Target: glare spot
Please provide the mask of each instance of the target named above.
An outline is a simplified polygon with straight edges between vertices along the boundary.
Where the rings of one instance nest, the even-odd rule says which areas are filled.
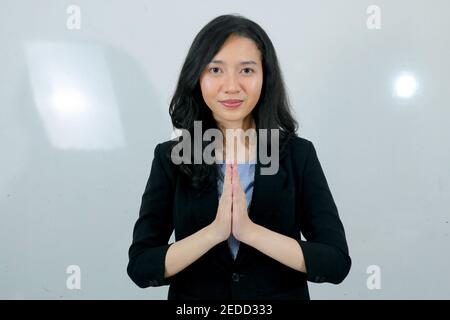
[[[408,98],[412,97],[415,93],[417,88],[417,82],[414,76],[413,76],[409,74],[403,74],[398,77],[395,82],[395,91],[397,96],[403,98]]]
[[[58,89],[52,96],[52,104],[55,109],[59,112],[68,113],[72,114],[75,113],[81,113],[85,111],[86,107],[86,100],[82,93],[75,89]]]

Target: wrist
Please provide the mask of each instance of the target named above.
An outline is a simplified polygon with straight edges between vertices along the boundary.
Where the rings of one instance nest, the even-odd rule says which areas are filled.
[[[203,228],[205,238],[207,239],[208,243],[211,247],[213,247],[219,243],[220,241],[215,234],[214,229],[213,231],[213,226],[214,225],[210,224]]]
[[[253,246],[253,244],[256,240],[261,227],[257,224],[252,222],[249,227],[247,233],[246,231],[241,240],[241,241],[251,246]]]

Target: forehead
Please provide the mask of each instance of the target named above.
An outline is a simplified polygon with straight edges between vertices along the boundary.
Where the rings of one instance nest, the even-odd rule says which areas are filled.
[[[230,36],[224,43],[217,54],[214,57],[211,62],[215,61],[219,61],[224,64],[231,63],[240,63],[244,61],[249,61],[251,60],[257,63],[261,62],[260,61],[260,52],[256,45],[254,41],[246,37],[238,36]]]

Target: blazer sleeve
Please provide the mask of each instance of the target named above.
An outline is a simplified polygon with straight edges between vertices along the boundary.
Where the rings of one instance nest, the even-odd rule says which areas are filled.
[[[173,197],[173,190],[168,176],[168,172],[165,168],[164,158],[159,143],[155,149],[150,173],[142,199],[138,218],[135,224],[133,232],[133,240],[128,252],[129,260],[127,268],[127,272],[130,278],[141,288],[161,286],[170,284],[171,278],[164,278],[165,266],[165,258],[167,251],[171,244],[167,244],[174,228],[172,215]]]
[[[298,240],[303,252],[307,274],[307,280],[315,283],[327,282],[338,284],[342,282],[350,271],[351,263],[343,225],[339,217],[337,208],[333,198],[313,144],[309,141],[309,147],[303,172],[302,199],[302,204],[300,220],[300,224],[301,232],[307,241]]]

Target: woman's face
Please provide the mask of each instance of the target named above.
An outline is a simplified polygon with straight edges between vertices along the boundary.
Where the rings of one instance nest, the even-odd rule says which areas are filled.
[[[227,128],[242,128],[244,123],[249,120],[249,116],[257,103],[260,96],[263,83],[263,71],[260,53],[255,43],[251,39],[240,36],[232,35],[225,42],[220,50],[206,67],[200,78],[200,85],[204,101],[212,111],[213,116],[220,126]],[[222,102],[231,99],[235,99],[243,101],[239,106],[230,105],[226,106]]]

